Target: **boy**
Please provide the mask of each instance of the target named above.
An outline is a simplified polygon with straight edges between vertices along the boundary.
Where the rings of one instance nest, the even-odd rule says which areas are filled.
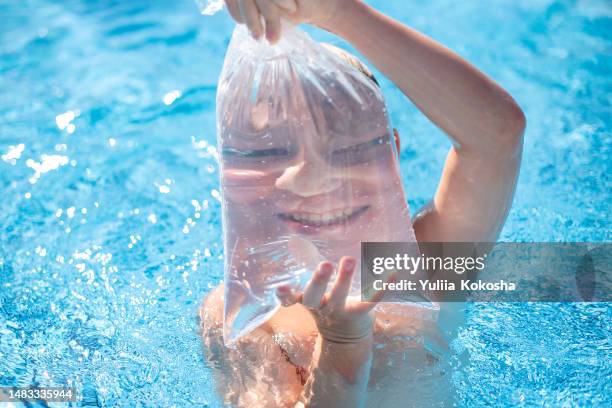
[[[359,0],[227,0],[228,11],[237,22],[246,24],[254,37],[265,36],[271,43],[278,40],[281,16],[297,23],[310,23],[332,32],[347,40],[398,86],[428,118],[449,135],[453,141],[435,197],[415,218],[413,225],[418,242],[494,242],[502,227],[510,207],[519,170],[525,121],[524,114],[509,94],[469,63],[433,40],[385,16]],[[373,312],[374,304],[347,300],[356,260],[346,256],[339,263],[337,276],[331,291],[325,292],[334,270],[331,263],[321,263],[303,293],[296,293],[286,287],[279,288],[278,295],[285,307],[263,325],[242,339],[235,350],[225,348],[221,341],[223,308],[222,288],[217,288],[206,298],[202,309],[203,339],[222,394],[231,406],[281,407],[286,406],[331,407],[444,405],[452,403],[447,388],[448,374],[438,372],[434,382],[440,391],[428,392],[414,382],[415,359],[420,361],[428,374],[433,357],[411,342],[393,340],[397,334],[406,339],[415,333],[435,330],[422,321],[408,317],[400,322],[388,322]],[[405,364],[399,355],[412,361]]]

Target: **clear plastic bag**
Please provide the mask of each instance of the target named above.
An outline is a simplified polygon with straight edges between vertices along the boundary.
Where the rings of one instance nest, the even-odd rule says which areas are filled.
[[[320,261],[327,260],[337,263],[342,256],[349,255],[360,261],[360,242],[365,241],[416,241],[399,172],[397,152],[383,97],[377,84],[347,60],[312,40],[303,30],[285,24],[280,42],[272,46],[265,41],[253,41],[244,26],[237,26],[228,49],[218,87],[217,100],[217,119],[223,214],[225,261],[225,291],[224,340],[228,346],[270,318],[280,305],[274,292],[279,285],[287,283],[302,290]],[[355,273],[351,295],[360,296],[359,274]]]
[[[225,1],[223,0],[195,0],[196,5],[200,11],[202,15],[206,15],[210,16],[215,14],[219,11],[224,7]]]

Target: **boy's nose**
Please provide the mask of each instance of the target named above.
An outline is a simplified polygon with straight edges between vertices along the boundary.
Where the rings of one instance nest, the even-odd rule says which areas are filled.
[[[278,189],[289,191],[299,196],[308,197],[330,192],[336,189],[340,186],[340,182],[339,178],[334,176],[330,169],[326,168],[326,164],[321,161],[304,160],[285,169],[281,176],[276,180],[275,184]]]

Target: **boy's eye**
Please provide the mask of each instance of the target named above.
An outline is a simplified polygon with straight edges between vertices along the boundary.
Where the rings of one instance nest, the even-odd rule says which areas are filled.
[[[282,148],[258,149],[254,150],[244,149],[239,149],[226,147],[222,149],[222,155],[230,157],[253,158],[288,156],[290,153],[288,149]]]
[[[364,164],[387,156],[383,154],[380,149],[381,147],[386,148],[390,142],[390,138],[388,134],[386,134],[369,141],[345,148],[334,150],[331,154],[330,159],[332,166],[352,166],[360,164]]]
[[[223,161],[231,166],[244,167],[260,167],[264,166],[267,167],[276,164],[283,163],[292,158],[295,154],[290,149],[284,148],[249,149],[241,149],[229,147],[224,147],[221,152]]]

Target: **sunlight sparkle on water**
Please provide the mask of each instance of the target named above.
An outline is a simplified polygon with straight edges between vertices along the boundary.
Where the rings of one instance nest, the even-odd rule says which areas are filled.
[[[55,119],[57,127],[61,130],[66,130],[70,134],[74,133],[75,129],[76,129],[75,125],[71,122],[78,116],[79,112],[70,110],[61,114],[57,115]]]
[[[22,143],[19,144],[14,146],[13,145],[9,146],[8,150],[6,153],[1,156],[2,160],[12,165],[16,164],[17,160],[19,160],[26,146]]]
[[[177,99],[181,96],[181,92],[178,90],[173,90],[173,91],[166,93],[163,98],[163,103],[168,106],[170,105]]]
[[[29,179],[30,183],[33,184],[39,179],[41,175],[50,171],[55,170],[62,166],[68,164],[69,160],[68,156],[58,155],[50,155],[43,154],[41,157],[41,162],[37,162],[32,159],[28,159],[26,162],[26,166],[34,170],[35,174]]]

